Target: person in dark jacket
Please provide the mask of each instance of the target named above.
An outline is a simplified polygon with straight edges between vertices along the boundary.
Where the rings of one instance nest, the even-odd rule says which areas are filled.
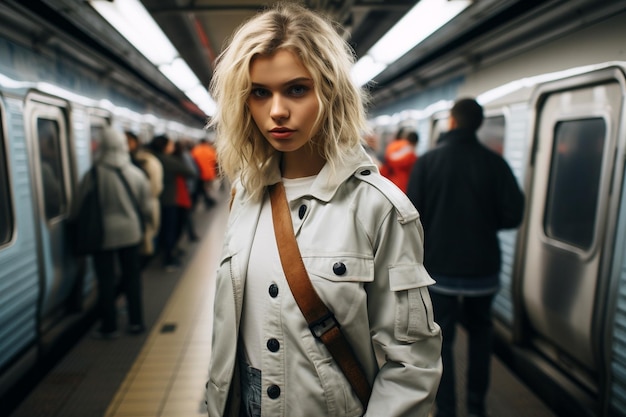
[[[468,332],[469,363],[467,377],[467,407],[469,416],[486,416],[485,400],[489,383],[492,336],[492,303],[499,288],[499,275],[501,258],[497,231],[517,227],[523,219],[524,197],[510,168],[504,159],[481,144],[475,134],[483,120],[483,109],[473,98],[457,100],[451,111],[449,132],[443,134],[434,149],[423,155],[413,166],[406,193],[419,212],[424,229],[424,266],[437,283],[429,288],[434,308],[435,318],[442,328],[443,339],[442,354],[444,370],[436,401],[438,417],[456,417],[455,381],[453,347],[457,322],[462,318]]]
[[[163,168],[163,190],[159,197],[161,208],[161,227],[159,233],[159,243],[160,249],[163,255],[163,265],[166,271],[173,271],[181,266],[181,262],[176,255],[175,250],[177,241],[178,219],[178,211],[176,201],[176,180],[177,176],[181,176],[185,178],[196,178],[196,173],[184,161],[172,155],[175,146],[173,141],[166,135],[157,135],[152,141],[150,145],[155,155],[161,163]]]

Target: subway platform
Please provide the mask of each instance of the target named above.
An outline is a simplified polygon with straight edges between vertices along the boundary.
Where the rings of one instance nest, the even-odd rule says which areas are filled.
[[[87,333],[40,382],[7,417],[191,417],[206,416],[204,401],[204,387],[207,377],[210,353],[214,283],[214,275],[219,259],[222,239],[228,214],[227,196],[223,196],[218,205],[210,210],[200,208],[194,213],[197,230],[203,237],[200,242],[184,242],[185,266],[178,271],[166,272],[158,265],[150,265],[144,273],[143,282],[144,306],[148,331],[141,335],[124,334],[116,340],[94,340]],[[492,380],[488,400],[489,413],[493,417],[556,417],[537,396],[494,357],[492,367]],[[466,364],[464,332],[458,332],[457,359],[458,385],[463,387]],[[120,329],[126,323],[122,315]],[[459,401],[464,402],[464,396],[460,393]],[[120,311],[124,310],[120,299]],[[458,417],[467,417],[463,412]]]

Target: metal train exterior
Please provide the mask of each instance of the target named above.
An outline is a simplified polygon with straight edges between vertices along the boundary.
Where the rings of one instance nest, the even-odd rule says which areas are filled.
[[[155,105],[126,92],[112,81],[90,71],[66,55],[53,51],[42,51],[0,36],[0,399],[0,403],[6,404],[16,384],[28,374],[36,371],[71,329],[87,320],[95,305],[94,278],[90,258],[78,259],[71,255],[66,244],[65,223],[77,183],[91,165],[98,151],[99,137],[105,125],[136,131],[144,141],[159,133],[167,133],[175,139],[182,137],[197,140],[204,137],[203,121],[184,114],[159,112]]]
[[[454,79],[383,109],[378,109],[370,121],[381,138],[389,137],[400,126],[411,126],[420,133],[419,154],[427,152],[447,125],[448,110],[456,97],[476,96],[484,106],[486,118],[479,134],[480,139],[509,162],[527,198],[524,222],[520,229],[500,232],[502,253],[501,288],[494,305],[498,355],[561,416],[626,416],[626,52],[622,44],[626,36],[626,15],[620,14],[604,22],[573,33],[497,64],[478,69],[466,77]]]

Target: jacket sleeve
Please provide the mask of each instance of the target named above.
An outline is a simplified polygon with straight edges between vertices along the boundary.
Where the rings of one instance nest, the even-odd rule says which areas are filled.
[[[374,381],[372,393],[365,416],[410,417],[428,417],[434,400],[442,372],[440,327],[434,321],[432,305],[427,287],[435,282],[423,267],[423,231],[417,213],[412,217],[403,216],[392,209],[382,221],[375,239],[375,278],[368,290],[368,307],[373,345],[379,359],[379,371]]]
[[[525,200],[524,196],[513,173],[507,163],[503,160],[503,165],[501,168],[501,175],[498,176],[499,181],[498,206],[498,229],[506,229],[518,227],[523,219]]]
[[[150,188],[153,197],[159,197],[163,189],[163,168],[161,162],[157,158],[152,155],[150,155],[145,158],[146,168],[149,173]]]
[[[156,202],[151,192],[149,180],[147,178],[143,178],[140,182],[139,195],[138,199],[141,212],[143,217],[144,223],[149,224],[154,226],[156,223],[154,207],[155,202]]]

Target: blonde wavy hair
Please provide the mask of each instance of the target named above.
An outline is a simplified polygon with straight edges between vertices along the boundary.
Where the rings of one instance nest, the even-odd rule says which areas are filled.
[[[332,168],[339,164],[359,146],[362,134],[367,128],[365,110],[367,94],[352,81],[350,71],[355,59],[353,50],[337,31],[339,27],[325,18],[299,5],[291,3],[280,3],[258,14],[239,27],[234,33],[229,44],[218,57],[210,88],[217,103],[217,112],[208,124],[216,128],[216,145],[221,171],[231,179],[240,178],[244,187],[253,197],[262,195],[267,175],[280,158],[280,154],[265,139],[254,122],[246,104],[251,91],[250,67],[255,57],[268,57],[280,50],[286,49],[296,54],[314,79],[314,89],[319,101],[319,109],[315,125],[320,127],[311,142]]]

